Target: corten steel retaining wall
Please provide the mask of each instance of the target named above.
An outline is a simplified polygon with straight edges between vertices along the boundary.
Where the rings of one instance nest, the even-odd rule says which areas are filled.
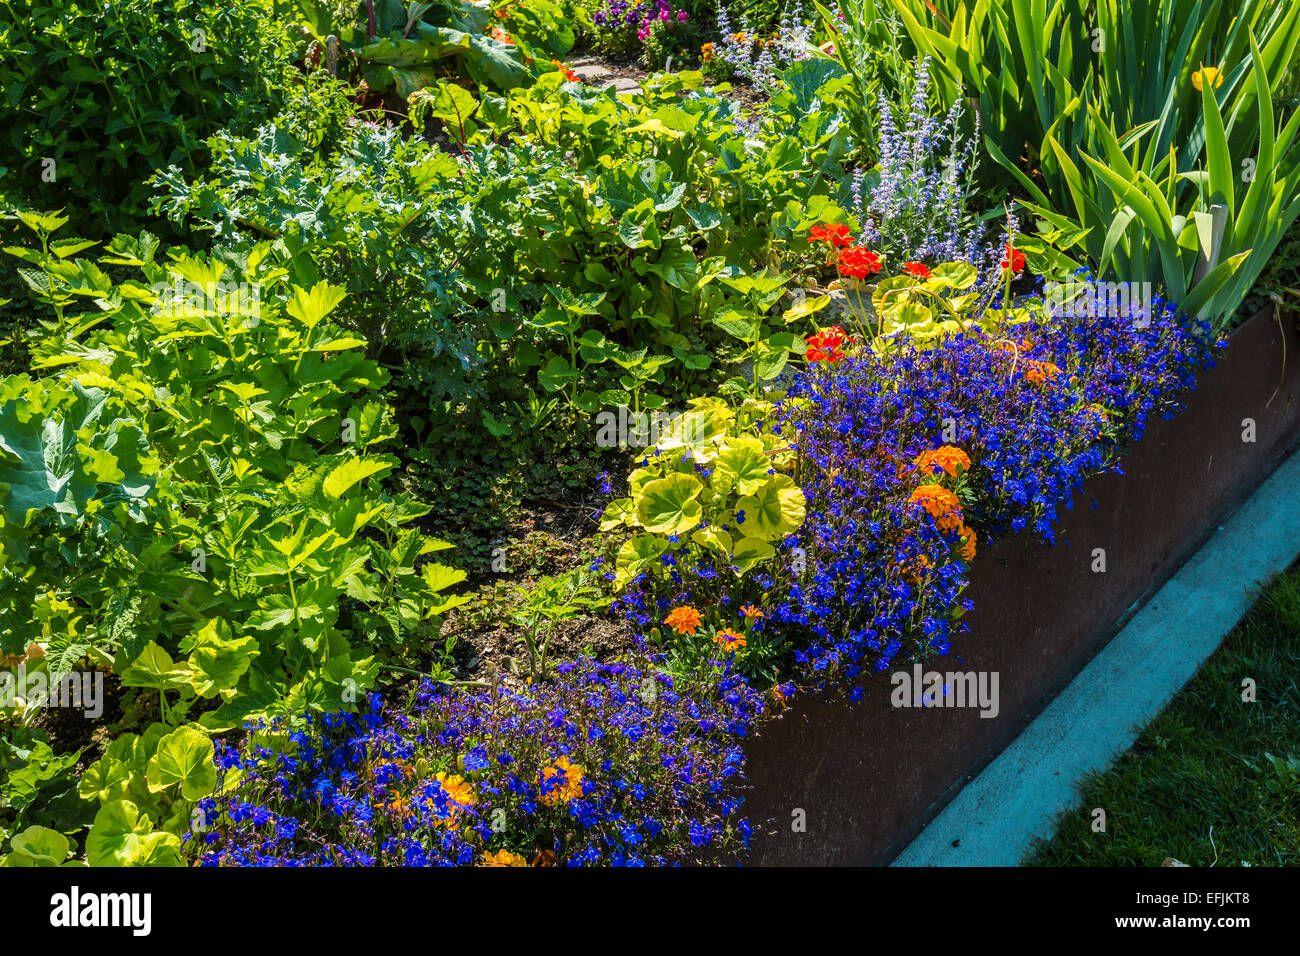
[[[993,759],[1113,635],[1132,612],[1189,558],[1230,510],[1254,490],[1300,433],[1300,341],[1295,316],[1283,313],[1280,323],[1270,308],[1247,321],[1216,354],[1217,366],[1199,375],[1196,390],[1183,396],[1187,407],[1171,420],[1154,419],[1123,461],[1125,475],[1105,474],[1088,481],[1063,516],[1054,547],[1038,543],[1027,533],[999,540],[976,557],[967,594],[976,606],[966,616],[970,631],[954,640],[951,654],[927,664],[925,671],[997,671],[1001,710],[995,718],[980,718],[978,708],[892,708],[888,672],[874,675],[858,704],[811,696],[797,700],[781,719],[764,725],[746,747],[750,782],[745,811],[755,827],[748,865],[862,865],[887,863],[951,798],[965,781]],[[1255,443],[1243,442],[1243,419],[1255,419]],[[1105,573],[1092,571],[1096,547],[1105,550]],[[802,811],[806,831],[795,832],[796,811]]]

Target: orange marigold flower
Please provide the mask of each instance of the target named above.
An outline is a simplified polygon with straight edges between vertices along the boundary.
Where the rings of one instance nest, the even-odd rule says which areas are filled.
[[[663,622],[674,630],[677,634],[690,636],[694,634],[701,624],[701,615],[695,608],[688,606],[680,606],[671,610]]]
[[[453,822],[461,809],[475,804],[475,798],[471,787],[461,776],[444,772],[435,773],[435,779],[447,794],[450,803],[449,814],[443,821]]]
[[[703,62],[711,62],[714,58],[714,47],[713,43],[704,43],[701,48],[701,58]]]
[[[1045,384],[1053,380],[1061,374],[1061,369],[1052,363],[1044,361],[1031,361],[1026,362],[1025,378],[1035,384]]]
[[[584,774],[583,768],[579,765],[573,764],[566,755],[561,755],[550,766],[544,767],[539,778],[539,786],[543,793],[541,801],[552,806],[559,802],[568,802],[582,795]]]
[[[504,849],[493,853],[485,854],[478,865],[486,867],[527,867],[528,863],[525,857]]]
[[[1097,404],[1091,404],[1083,409],[1084,414],[1095,421],[1098,427],[1104,427],[1108,424],[1109,418],[1109,412],[1103,405]]]
[[[789,685],[784,685],[778,684],[773,686],[771,690],[773,696],[779,705],[783,708],[789,707],[788,701],[793,694],[793,687]]]
[[[714,640],[724,652],[731,653],[742,648],[746,645],[747,641],[746,637],[740,633],[730,628],[727,628],[720,631],[715,635]]]
[[[964,561],[968,562],[972,561],[976,553],[976,536],[973,530],[963,525],[959,531],[961,539],[958,551]]]
[[[956,531],[964,524],[959,500],[953,492],[938,484],[924,484],[913,491],[909,499],[910,503],[919,505],[935,519],[936,526],[942,531]]]
[[[763,611],[754,605],[750,604],[741,607],[741,614],[748,619],[761,619],[766,616]]]
[[[930,269],[922,263],[918,262],[906,262],[903,268],[904,273],[920,278],[930,278],[932,274]]]
[[[970,459],[964,451],[954,446],[946,445],[936,449],[924,452],[914,461],[916,469],[926,475],[933,475],[936,466],[951,476],[956,478],[960,472],[970,471]]]
[[[927,556],[922,554],[903,562],[901,566],[905,576],[914,582],[919,581],[923,574],[934,566]]]

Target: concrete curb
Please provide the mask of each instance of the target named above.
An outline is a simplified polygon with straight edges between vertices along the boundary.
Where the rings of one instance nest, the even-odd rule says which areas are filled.
[[[1057,816],[1077,803],[1079,784],[1088,772],[1103,770],[1134,743],[1142,726],[1158,715],[1216,649],[1253,603],[1256,589],[1300,556],[1300,510],[1295,503],[1300,484],[1300,453],[1290,456],[1075,678],[1061,694],[894,859],[892,866],[1017,866],[1036,836],[1051,836]]]

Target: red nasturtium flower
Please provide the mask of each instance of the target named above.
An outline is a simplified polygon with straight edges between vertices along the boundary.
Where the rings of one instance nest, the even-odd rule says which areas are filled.
[[[840,347],[851,340],[840,326],[833,326],[823,332],[808,336],[805,340],[808,346],[804,356],[808,362],[816,362],[821,361],[836,362],[843,358],[844,354]]]
[[[854,237],[849,233],[849,228],[843,224],[831,224],[829,225],[816,225],[811,228],[810,233],[809,243],[822,241],[838,247],[848,246],[854,241]]]
[[[1009,270],[1016,273],[1020,272],[1025,266],[1025,256],[1023,252],[1014,248],[1013,244],[1007,243],[1001,265],[1003,271]]]
[[[881,261],[876,254],[862,247],[853,246],[840,250],[837,264],[839,272],[843,275],[863,280],[868,274],[878,273],[882,267]]]
[[[930,278],[932,274],[930,269],[924,264],[919,262],[906,262],[903,268],[903,272],[922,279]]]

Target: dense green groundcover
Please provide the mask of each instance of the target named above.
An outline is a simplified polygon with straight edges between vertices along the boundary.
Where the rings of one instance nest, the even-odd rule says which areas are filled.
[[[1294,637],[1300,632],[1300,570],[1291,569],[1261,591],[1256,605],[1164,712],[1146,727],[1132,749],[1111,769],[1090,779],[1081,790],[1079,809],[1064,816],[1056,836],[1038,846],[1026,862],[1031,865],[1158,866],[1170,857],[1189,866],[1294,866],[1300,863],[1300,724],[1295,717],[1300,704],[1300,650]],[[1105,808],[1108,822],[1105,833],[1092,832],[1091,808]],[[1244,700],[1246,678],[1254,683],[1254,701]]]
[[[1046,539],[1081,481],[1110,467],[1153,415],[1169,415],[1243,309],[1297,300],[1296,227],[1300,215],[1299,6],[1225,3],[842,0],[834,7],[657,0],[362,0],[120,0],[106,4],[0,3],[0,240],[0,550],[0,849],[6,865],[718,863],[744,851],[744,738],[797,694],[856,688],[861,673],[949,652],[962,633],[970,566],[991,536],[1028,528]],[[578,56],[612,54],[621,92]]]

